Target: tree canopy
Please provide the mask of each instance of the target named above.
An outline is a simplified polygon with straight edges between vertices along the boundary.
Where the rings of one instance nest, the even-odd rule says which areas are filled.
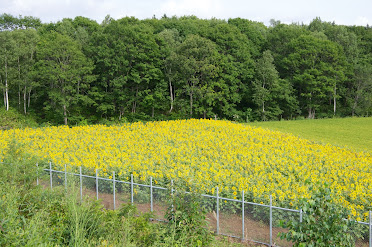
[[[41,122],[57,124],[103,123],[113,121],[153,120],[183,118],[213,118],[243,121],[262,121],[283,119],[358,116],[369,116],[372,109],[372,27],[338,25],[315,18],[309,25],[299,24],[286,24],[273,20],[269,28],[261,23],[239,18],[226,20],[212,19],[200,19],[194,16],[152,18],[143,20],[131,16],[115,20],[109,16],[100,24],[93,20],[79,16],[73,19],[67,18],[55,23],[42,23],[37,17],[26,17],[1,14],[0,19],[0,87],[3,93],[5,109],[14,108],[25,114],[32,114]]]

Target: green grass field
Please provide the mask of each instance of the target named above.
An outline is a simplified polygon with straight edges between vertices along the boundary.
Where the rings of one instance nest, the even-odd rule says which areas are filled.
[[[251,125],[293,134],[297,136],[311,140],[320,143],[326,143],[359,151],[363,151],[372,152],[372,117],[364,118],[323,119],[307,120],[285,121],[259,122],[248,123]]]

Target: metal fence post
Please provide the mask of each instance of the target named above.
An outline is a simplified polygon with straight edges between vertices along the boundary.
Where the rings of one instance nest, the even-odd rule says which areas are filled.
[[[303,212],[301,207],[300,212],[300,223],[302,223],[302,222],[303,218],[302,220],[303,216]]]
[[[153,187],[152,177],[150,177],[150,202],[151,208],[150,206],[151,212],[153,212],[153,189],[152,185]]]
[[[272,217],[272,195],[270,195],[270,246],[272,246],[272,220],[273,222]]]
[[[39,185],[38,171],[39,170],[38,167],[38,163],[36,163],[37,171],[37,185]]]
[[[113,205],[114,211],[116,207],[115,192],[115,171],[113,171]]]
[[[244,242],[245,229],[244,229],[245,227],[244,222],[245,224],[245,219],[244,221],[245,215],[245,211],[244,207],[245,207],[244,203],[245,205],[244,200],[244,189],[242,192],[242,239]]]
[[[52,186],[53,188],[52,183],[52,171],[51,162],[49,162],[49,166],[50,170],[49,168],[50,172],[50,185],[52,191]]]
[[[98,184],[98,174],[97,169],[95,170],[96,174],[96,199],[99,200]]]
[[[369,211],[369,247],[372,247],[372,211]]]
[[[133,174],[131,174],[131,204],[133,205],[134,200],[133,199],[134,190],[133,189]]]
[[[67,167],[65,163],[64,168],[65,168],[64,171],[65,185],[65,189],[67,192]]]
[[[80,192],[81,202],[82,200],[82,168],[80,165]]]
[[[216,232],[218,236],[219,233],[219,196],[218,185],[216,188],[216,203],[217,201],[216,208]]]

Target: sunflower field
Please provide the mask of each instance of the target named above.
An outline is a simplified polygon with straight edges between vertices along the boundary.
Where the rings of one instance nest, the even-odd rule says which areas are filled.
[[[97,168],[99,176],[109,178],[115,170],[117,180],[129,181],[132,173],[136,181],[148,182],[151,176],[155,184],[166,185],[172,179],[179,184],[183,184],[187,190],[196,189],[201,193],[215,194],[215,187],[219,187],[220,196],[232,198],[241,198],[241,191],[245,190],[245,200],[261,203],[267,203],[271,194],[275,206],[296,207],[300,198],[311,198],[311,187],[323,186],[326,182],[337,197],[338,203],[348,208],[356,220],[367,220],[368,210],[372,210],[372,154],[367,152],[357,152],[329,145],[321,145],[292,135],[227,121],[190,119],[184,120],[124,124],[119,126],[106,126],[102,125],[67,127],[67,126],[18,129],[0,131],[0,162],[6,153],[8,143],[13,139],[27,147],[27,151],[41,161],[52,162],[55,168],[63,170],[66,163],[70,170],[82,166],[85,172],[93,174]]]

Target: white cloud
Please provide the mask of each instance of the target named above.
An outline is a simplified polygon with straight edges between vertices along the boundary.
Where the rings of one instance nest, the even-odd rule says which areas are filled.
[[[372,21],[370,20],[366,17],[362,16],[358,16],[354,23],[355,25],[360,26],[366,26],[367,24],[370,25],[372,24]]]
[[[210,18],[215,17],[221,19],[235,18],[239,17],[251,20],[264,22],[267,25],[271,19],[281,20],[284,23],[298,22],[309,23],[313,18],[318,17],[325,21],[334,21],[338,24],[353,25],[361,25],[372,24],[372,0],[354,0],[351,2],[348,0],[315,0],[311,1],[305,0],[230,0],[0,0],[0,13],[8,13],[14,15],[27,15],[38,17],[44,22],[55,22],[64,18],[73,18],[76,16],[83,16],[101,22],[107,14],[116,19],[128,16],[134,16],[140,19],[150,18],[154,15],[159,18],[164,14],[171,16],[195,15],[200,18]]]
[[[191,15],[195,15],[201,18],[221,17],[223,9],[223,3],[219,0],[169,0],[164,3],[161,6],[156,12],[160,15],[167,14],[169,17],[174,15],[178,16]]]

